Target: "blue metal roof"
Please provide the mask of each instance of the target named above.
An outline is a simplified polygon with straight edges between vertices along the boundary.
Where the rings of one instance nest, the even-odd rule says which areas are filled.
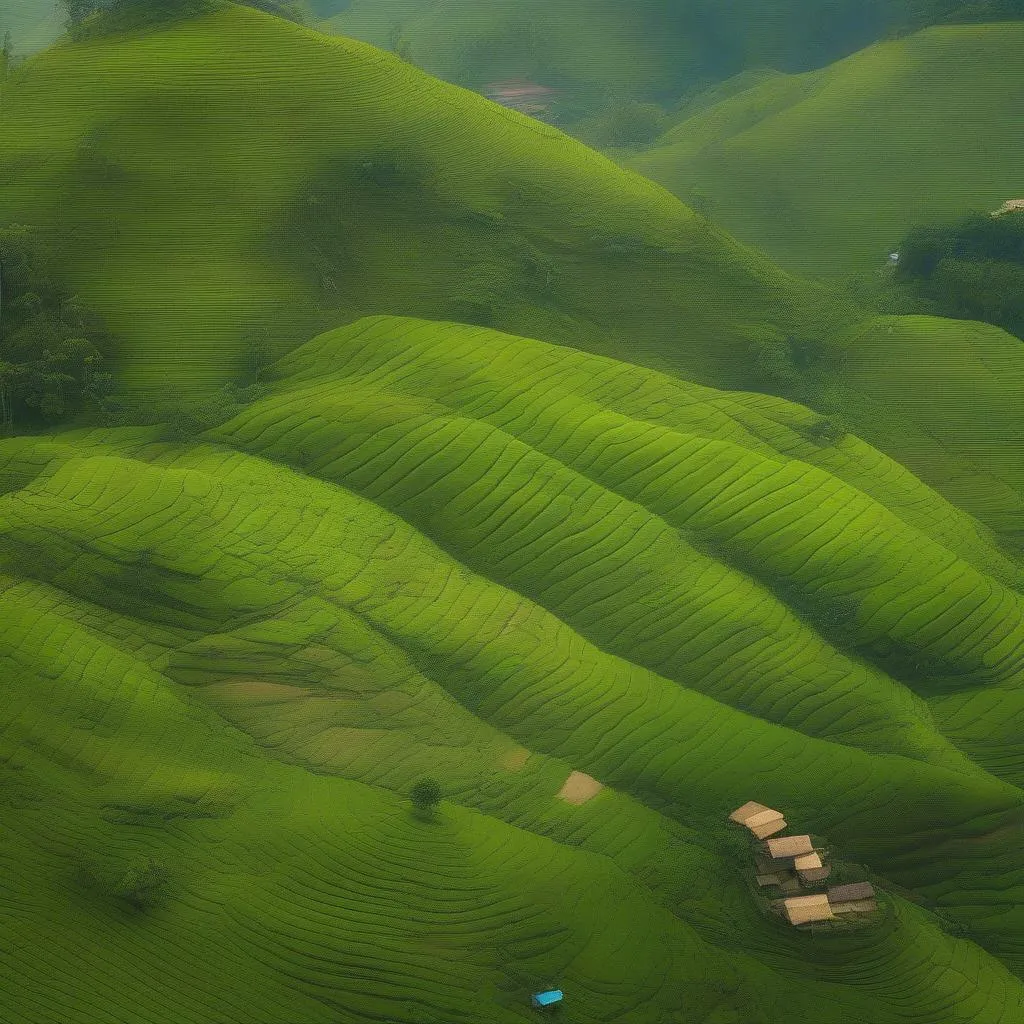
[[[544,992],[538,993],[533,995],[533,1000],[537,1005],[546,1006],[563,1000],[563,994],[561,990],[549,990]]]

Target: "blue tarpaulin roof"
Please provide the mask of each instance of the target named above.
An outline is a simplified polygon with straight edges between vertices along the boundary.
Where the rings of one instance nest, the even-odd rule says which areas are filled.
[[[535,1004],[541,1006],[546,1006],[563,1000],[563,994],[561,990],[549,990],[541,993],[534,994],[532,998]]]

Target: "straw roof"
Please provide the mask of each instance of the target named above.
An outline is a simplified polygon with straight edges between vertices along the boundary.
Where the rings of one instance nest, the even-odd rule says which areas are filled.
[[[794,867],[799,871],[823,867],[820,855],[816,852],[811,853],[797,856],[794,861]]]
[[[763,840],[784,830],[787,826],[785,819],[780,817],[755,827],[748,826],[753,835],[759,840]]]
[[[783,907],[787,917],[791,924],[796,925],[817,921],[830,920],[834,919],[827,895],[823,894],[817,894],[806,896],[789,898],[783,901]]]
[[[858,882],[830,888],[826,891],[830,902],[835,904],[850,901],[864,900],[873,898],[875,894],[873,887],[870,882]]]
[[[747,827],[752,829],[770,822],[774,822],[780,820],[784,820],[782,813],[771,809],[758,812],[746,818],[743,823]]]
[[[767,840],[766,845],[771,856],[776,859],[783,858],[790,858],[812,853],[814,849],[809,835],[781,837]]]
[[[799,872],[800,880],[805,883],[819,882],[829,877],[831,873],[831,867],[827,865],[820,868],[816,868],[806,869]]]
[[[749,801],[737,809],[729,815],[729,820],[737,823],[746,825],[751,818],[769,812],[773,815],[779,818],[783,817],[782,813],[774,810],[754,801]]]

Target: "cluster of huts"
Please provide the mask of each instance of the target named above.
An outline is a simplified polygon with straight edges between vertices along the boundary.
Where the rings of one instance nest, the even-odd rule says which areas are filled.
[[[762,887],[778,886],[785,898],[777,906],[793,926],[833,920],[839,915],[874,911],[878,908],[873,887],[868,881],[832,887],[823,892],[800,895],[805,889],[823,882],[831,875],[831,867],[823,862],[821,850],[815,848],[809,835],[779,836],[788,826],[783,814],[751,800],[730,814],[728,819],[747,828],[759,844],[755,860],[757,884]]]

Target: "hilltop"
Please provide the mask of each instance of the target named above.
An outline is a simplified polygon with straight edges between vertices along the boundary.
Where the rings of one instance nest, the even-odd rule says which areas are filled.
[[[967,212],[994,210],[1020,191],[1024,138],[1017,124],[1024,99],[1024,21],[931,28],[901,39],[879,43],[821,70],[800,75],[773,75],[684,117],[643,153],[621,155],[623,162],[690,201],[699,196],[715,221],[743,240],[767,250],[783,267],[812,277],[833,278],[884,268],[887,255],[913,226],[953,221]]]
[[[11,890],[0,917],[20,938],[0,969],[6,1007],[20,1022],[177,1021],[515,1021],[531,1019],[527,993],[555,978],[566,992],[565,1020],[773,1022],[792,1012],[826,1022],[1014,1024],[1024,1006],[1021,893],[1023,566],[1000,552],[982,527],[857,437],[819,444],[811,411],[770,396],[716,391],[613,360],[471,326],[376,316],[319,336],[274,366],[266,397],[192,445],[170,445],[145,428],[0,441],[0,685],[5,837],[0,856]],[[741,871],[749,851],[724,818],[752,795],[786,808],[789,821],[828,840],[887,894],[871,927],[826,941],[760,915]],[[446,796],[433,823],[412,816],[405,794],[424,773],[437,777]],[[557,797],[572,772],[586,772],[605,787],[579,806]]]
[[[33,224],[53,233],[68,281],[122,341],[117,353],[122,382],[137,391],[210,391],[235,375],[258,340],[278,355],[318,330],[373,312],[468,321],[614,352],[631,350],[638,359],[737,386],[751,344],[772,345],[831,305],[813,288],[781,273],[768,260],[708,226],[667,192],[547,126],[434,78],[365,43],[328,37],[247,8],[227,6],[215,13],[132,35],[62,44],[27,61],[6,86],[0,125],[0,220]]]

